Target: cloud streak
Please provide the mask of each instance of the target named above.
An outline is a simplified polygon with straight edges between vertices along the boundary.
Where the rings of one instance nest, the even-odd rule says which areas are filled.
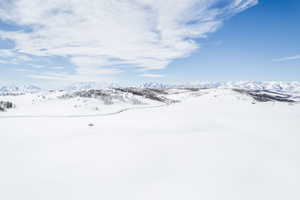
[[[163,74],[158,74],[148,73],[144,73],[146,74],[142,74],[139,76],[150,78],[162,78],[166,76]]]
[[[67,58],[75,67],[76,76],[92,77],[96,78],[109,74],[121,73],[120,66],[133,66],[141,70],[156,70],[165,68],[171,62],[176,59],[186,57],[201,46],[194,39],[196,38],[205,38],[211,33],[215,32],[222,24],[224,20],[256,4],[258,0],[127,0],[48,0],[5,0],[0,2],[0,19],[6,22],[17,24],[22,30],[8,32],[0,31],[0,38],[12,40],[15,44],[14,52],[35,56],[61,56]]]
[[[275,62],[280,62],[294,60],[300,60],[300,55],[297,55],[295,56],[284,57],[282,58],[272,60]]]

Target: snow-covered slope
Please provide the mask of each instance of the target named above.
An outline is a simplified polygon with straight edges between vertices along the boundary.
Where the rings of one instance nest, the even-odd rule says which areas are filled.
[[[0,96],[0,101],[11,102],[16,106],[12,109],[8,110],[4,115],[23,116],[65,116],[100,115],[112,113],[118,113],[125,110],[157,106],[165,106],[178,103],[181,103],[187,100],[195,98],[204,98],[208,95],[214,96],[217,98],[225,93],[228,98],[237,99],[249,102],[250,103],[270,102],[295,103],[300,102],[300,97],[296,95],[292,95],[288,93],[281,93],[265,90],[224,89],[220,88],[207,89],[191,88],[178,88],[168,89],[146,88],[111,88],[109,89],[94,89],[70,91],[53,91],[34,93],[29,93],[22,95],[8,95]]]
[[[172,99],[168,99],[161,94],[152,90],[128,88],[126,90],[120,89],[105,89],[97,90],[93,89],[89,90],[71,91],[55,91],[35,93],[30,93],[23,95],[10,95],[0,96],[0,100],[12,102],[17,106],[13,109],[9,110],[6,114],[17,116],[24,115],[30,116],[53,115],[60,115],[64,116],[69,115],[89,115],[104,114],[118,112],[125,109],[141,107],[158,106],[173,103]]]
[[[192,92],[187,90],[170,89],[167,94],[169,98],[180,99],[182,102],[154,108],[136,109],[114,115],[105,116],[69,117],[57,118],[53,117],[17,118],[7,118],[0,114],[0,156],[1,160],[0,171],[0,199],[11,200],[85,200],[197,200],[201,199],[210,200],[300,200],[300,174],[300,144],[299,124],[300,118],[300,105],[296,104],[267,102],[252,104],[253,97],[226,89],[209,89]],[[67,99],[65,105],[57,108],[55,103],[63,101],[55,98],[64,94],[65,93],[50,93],[44,97],[40,96],[41,101],[48,102],[47,113],[58,108],[63,110],[77,98]],[[37,97],[34,94],[15,97],[20,98]]]

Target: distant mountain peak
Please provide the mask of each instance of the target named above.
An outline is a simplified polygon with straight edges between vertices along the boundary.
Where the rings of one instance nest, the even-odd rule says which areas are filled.
[[[113,88],[122,87],[116,83],[106,83],[90,82],[79,82],[77,83],[73,83],[73,84],[66,87],[65,90],[70,91],[76,91],[92,89],[100,89],[109,88]]]
[[[33,85],[6,85],[8,86],[4,86],[0,87],[0,94],[16,94],[33,93],[40,92],[42,89],[40,87]]]
[[[235,89],[258,90],[268,90],[278,92],[292,93],[296,93],[300,94],[300,81],[287,82],[279,81],[223,81],[221,82],[190,82],[179,84],[170,84],[155,82],[146,82],[142,84],[136,85],[121,85],[117,83],[109,82],[100,83],[96,82],[81,82],[75,83],[69,86],[64,88],[64,90],[69,91],[76,91],[94,89],[117,88],[131,87],[144,88],[162,89],[179,88],[220,88]],[[13,94],[34,93],[42,91],[40,87],[33,85],[9,85],[0,87],[0,94],[5,94],[9,93]]]
[[[296,81],[291,82],[275,81],[223,81],[221,82],[194,82],[179,84],[165,84],[153,82],[145,83],[139,86],[139,87],[144,88],[159,88],[163,89],[168,88],[217,88],[238,89],[257,90],[268,90],[280,92],[296,93],[300,93],[300,82]]]

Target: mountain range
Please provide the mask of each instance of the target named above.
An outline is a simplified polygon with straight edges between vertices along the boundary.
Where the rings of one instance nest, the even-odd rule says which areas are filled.
[[[61,89],[67,91],[76,91],[93,89],[116,88],[132,87],[139,88],[165,89],[178,88],[199,88],[203,89],[205,88],[209,89],[214,88],[220,88],[254,90],[266,90],[278,92],[282,92],[292,94],[300,94],[300,81],[287,82],[277,81],[225,81],[223,82],[198,82],[179,84],[167,84],[155,82],[149,82],[137,85],[125,86],[120,85],[116,83],[106,83],[86,82],[76,83]],[[13,94],[36,93],[42,91],[40,87],[33,85],[10,85],[0,87],[0,94]]]

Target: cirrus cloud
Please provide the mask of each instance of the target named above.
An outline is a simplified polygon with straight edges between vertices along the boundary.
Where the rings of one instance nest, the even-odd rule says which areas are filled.
[[[2,0],[0,4],[0,19],[5,22],[15,24],[20,27],[20,31],[0,31],[0,38],[12,40],[15,44],[14,52],[35,56],[61,56],[67,58],[75,67],[76,76],[92,77],[96,79],[102,75],[120,73],[125,69],[119,70],[119,66],[133,66],[143,70],[156,70],[164,68],[175,59],[186,57],[201,46],[195,40],[195,38],[205,38],[211,33],[216,31],[222,24],[224,20],[258,3],[258,0],[125,0],[121,1],[117,0]],[[67,75],[62,77],[66,79]]]
[[[163,74],[158,74],[148,73],[144,73],[146,74],[142,74],[139,76],[150,78],[162,78],[166,76]]]
[[[295,55],[297,56],[291,56],[275,59],[272,61],[276,62],[280,62],[294,60],[300,60],[300,55]]]

